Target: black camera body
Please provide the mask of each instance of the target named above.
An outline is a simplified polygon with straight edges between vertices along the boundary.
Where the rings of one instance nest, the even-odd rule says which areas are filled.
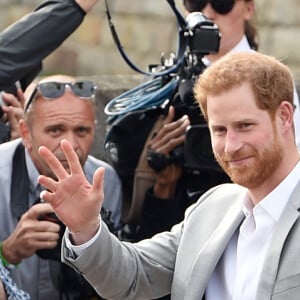
[[[208,128],[206,124],[199,124],[188,127],[186,133],[186,140],[184,146],[184,166],[189,169],[194,170],[206,170],[206,171],[210,170],[216,172],[222,172],[222,169],[216,161],[214,157],[211,145],[211,141],[209,132]]]
[[[69,266],[61,263],[61,268],[60,275],[58,279],[60,282],[60,287],[62,287],[61,294],[66,295],[66,299],[98,300],[102,299],[97,293],[88,281],[79,273]],[[65,226],[58,218],[54,213],[48,213],[39,217],[40,221],[44,220],[56,223],[60,225],[60,229],[58,242],[56,247],[52,249],[41,249],[35,252],[40,258],[54,261],[61,262],[61,248],[62,240],[65,230]],[[106,223],[108,227],[114,234],[115,230],[116,232],[114,223],[111,217],[111,211],[101,208],[101,216],[102,220]],[[35,203],[40,203],[40,199]]]
[[[58,243],[56,247],[52,249],[43,249],[36,251],[36,254],[40,257],[44,259],[48,259],[52,260],[61,261],[61,244],[62,240],[65,230],[65,226],[58,218],[55,213],[49,213],[47,214],[41,215],[39,218],[40,221],[49,221],[57,224],[61,227],[60,228]],[[111,215],[111,211],[108,210],[102,207],[100,214],[101,214],[101,218],[106,224],[110,230],[111,232],[115,232],[115,225],[113,220],[112,219]],[[36,204],[41,202],[40,198],[38,198],[38,200],[34,203]]]
[[[187,16],[186,20],[187,24],[188,40],[189,51],[193,54],[202,55],[206,55],[212,53],[216,53],[219,51],[219,47],[221,35],[217,26],[213,22],[209,20],[200,12],[192,12]]]

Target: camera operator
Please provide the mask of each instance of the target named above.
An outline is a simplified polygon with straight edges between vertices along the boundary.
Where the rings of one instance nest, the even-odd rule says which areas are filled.
[[[89,155],[94,138],[96,121],[94,104],[95,86],[92,81],[76,81],[71,77],[64,75],[54,75],[45,78],[37,84],[30,85],[31,95],[25,105],[24,116],[19,123],[20,139],[0,144],[0,166],[1,170],[0,179],[1,202],[0,211],[0,236],[1,246],[0,257],[5,266],[12,269],[11,274],[19,287],[29,293],[32,300],[37,299],[93,299],[98,295],[81,282],[85,279],[81,278],[75,283],[70,273],[65,272],[67,266],[60,262],[60,243],[64,229],[52,213],[52,208],[38,199],[42,187],[36,182],[39,174],[54,176],[38,154],[37,150],[40,145],[47,145],[63,164],[65,158],[59,147],[61,139],[66,139],[70,141],[75,149],[87,176],[92,181],[95,170],[100,166],[106,167],[105,199],[105,210],[101,212],[101,216],[118,226],[121,215],[121,188],[120,181],[116,173],[108,164]]]
[[[205,121],[197,120],[190,114],[178,118],[177,108],[171,107],[161,129],[154,134],[154,139],[148,143],[151,151],[162,154],[170,163],[160,170],[152,171],[156,175],[153,187],[146,191],[140,224],[126,224],[120,235],[121,239],[135,241],[150,237],[156,233],[167,230],[183,219],[185,210],[189,205],[197,200],[200,195],[211,187],[229,180],[225,173],[212,170],[196,172],[191,172],[184,167],[184,162],[179,160],[172,163],[171,157],[176,155],[176,149],[182,149],[186,137],[185,132],[189,125]],[[256,30],[252,23],[255,7],[254,1],[244,0],[239,1],[223,0],[222,11],[216,6],[214,1],[184,0],[184,5],[188,13],[201,12],[217,25],[221,34],[221,38],[218,52],[203,56],[201,63],[204,67],[214,62],[221,56],[229,52],[246,51],[253,51],[258,49]],[[177,93],[175,101],[193,105],[194,99],[192,92],[193,79],[183,81],[184,85],[178,86],[181,90]],[[190,142],[190,148],[196,147],[202,135],[197,135],[197,143]],[[200,73],[193,73],[195,79]],[[208,140],[206,149],[211,146]],[[196,107],[198,113],[200,117],[200,110]],[[151,168],[148,164],[149,172],[151,172]],[[209,136],[208,129],[206,135]]]

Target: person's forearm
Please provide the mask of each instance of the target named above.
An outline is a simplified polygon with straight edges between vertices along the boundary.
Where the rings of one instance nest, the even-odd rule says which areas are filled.
[[[173,198],[176,190],[176,185],[175,183],[167,184],[160,184],[158,181],[154,186],[154,195],[159,198],[164,199],[168,199]]]
[[[39,72],[42,60],[58,47],[59,47],[68,36],[73,33],[83,20],[86,11],[90,10],[97,0],[66,0],[62,1],[56,0],[46,0],[39,5],[34,11],[28,14],[4,30],[0,35],[0,90],[3,90],[13,85],[15,81],[20,80],[25,77],[35,77]]]

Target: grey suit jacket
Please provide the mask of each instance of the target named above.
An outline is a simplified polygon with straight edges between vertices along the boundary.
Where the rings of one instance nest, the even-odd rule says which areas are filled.
[[[84,274],[101,295],[107,299],[152,299],[171,292],[172,299],[179,300],[198,300],[203,297],[209,279],[217,263],[234,233],[244,218],[241,208],[241,201],[247,190],[235,184],[225,184],[212,189],[200,198],[198,202],[188,209],[184,220],[181,224],[175,225],[170,232],[165,232],[157,235],[150,240],[146,240],[135,244],[121,243],[114,237],[110,235],[106,227],[102,224],[101,232],[98,239],[80,256],[76,258],[64,244],[63,249],[63,260]],[[300,236],[299,211],[300,201],[300,182],[288,202],[278,225],[275,229],[259,282],[256,299],[261,300],[273,299],[280,300],[287,300],[300,299],[300,260],[297,256],[300,252]]]

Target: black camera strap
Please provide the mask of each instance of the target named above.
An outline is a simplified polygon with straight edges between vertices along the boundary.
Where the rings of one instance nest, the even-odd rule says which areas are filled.
[[[16,149],[13,157],[12,166],[12,179],[10,192],[11,196],[11,210],[13,215],[19,220],[23,213],[27,211],[29,207],[29,184],[30,184],[25,158],[25,150],[23,144],[20,142]]]
[[[122,57],[125,61],[133,70],[145,75],[150,76],[154,76],[154,77],[167,75],[176,72],[180,67],[184,60],[185,52],[188,42],[185,32],[186,32],[186,22],[184,18],[176,7],[174,0],[167,0],[170,6],[176,17],[179,26],[178,37],[178,47],[174,65],[162,71],[158,72],[148,72],[141,69],[135,65],[127,55],[121,43],[112,20],[108,5],[108,1],[105,0],[106,12],[107,17],[112,36],[117,47]]]

